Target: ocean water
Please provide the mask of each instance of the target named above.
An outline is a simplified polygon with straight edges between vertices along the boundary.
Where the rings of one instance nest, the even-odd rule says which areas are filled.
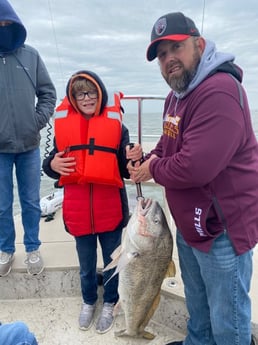
[[[161,110],[153,112],[143,113],[141,124],[142,131],[141,129],[142,144],[148,141],[148,147],[154,147],[154,146],[162,132],[162,119]],[[129,130],[131,142],[139,142],[138,118],[137,111],[133,113],[124,114],[124,122]],[[48,126],[41,131],[41,154],[42,160],[48,153],[52,149],[53,134],[53,129]],[[41,181],[41,197],[51,194],[55,191],[54,184],[55,180],[51,179],[42,172]],[[155,198],[162,203],[163,201],[162,192],[162,188],[154,188],[150,186],[142,186],[143,196]],[[136,202],[136,198],[137,194],[135,185],[128,185],[127,190],[130,206],[133,207]],[[19,199],[17,193],[16,180],[14,176],[14,215],[18,214],[20,211]],[[258,139],[258,110],[254,110],[252,113],[252,120],[256,136]]]

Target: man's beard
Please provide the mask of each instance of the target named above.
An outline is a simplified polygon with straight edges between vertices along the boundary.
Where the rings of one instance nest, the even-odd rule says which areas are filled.
[[[182,93],[182,92],[186,91],[189,85],[194,78],[196,74],[198,66],[200,62],[200,56],[197,50],[195,50],[193,56],[193,60],[192,67],[188,70],[184,68],[183,64],[181,64],[183,71],[181,75],[177,77],[177,76],[171,78],[163,76],[172,90],[178,93]]]

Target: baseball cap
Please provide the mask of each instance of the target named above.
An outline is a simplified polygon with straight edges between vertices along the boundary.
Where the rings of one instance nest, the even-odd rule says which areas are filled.
[[[181,41],[185,40],[191,36],[200,36],[199,31],[192,20],[184,15],[183,13],[179,12],[169,13],[159,18],[154,25],[152,30],[151,37],[151,42],[147,49],[147,60],[152,61],[157,57],[157,46],[160,41],[165,40]]]

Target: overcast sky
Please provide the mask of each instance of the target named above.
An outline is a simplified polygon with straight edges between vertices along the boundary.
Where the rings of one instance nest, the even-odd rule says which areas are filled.
[[[108,88],[120,90],[125,94],[151,94],[166,95],[170,90],[161,76],[156,60],[149,63],[146,59],[146,49],[150,41],[150,35],[154,22],[161,16],[169,12],[181,11],[193,19],[205,38],[212,40],[216,43],[218,50],[235,54],[235,62],[239,64],[245,73],[243,83],[247,92],[251,109],[258,109],[258,0],[194,0],[57,0],[9,0],[27,29],[27,43],[35,47],[40,53],[56,86],[59,98],[64,96],[65,88],[68,78],[75,72],[82,69],[91,70],[98,73]]]

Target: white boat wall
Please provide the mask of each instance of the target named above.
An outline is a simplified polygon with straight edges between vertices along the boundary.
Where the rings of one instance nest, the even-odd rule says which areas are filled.
[[[64,193],[63,192],[63,188],[58,188],[55,190],[50,194],[46,196],[42,197],[40,201],[41,213],[43,217],[50,216],[56,213],[56,211],[62,207]]]

